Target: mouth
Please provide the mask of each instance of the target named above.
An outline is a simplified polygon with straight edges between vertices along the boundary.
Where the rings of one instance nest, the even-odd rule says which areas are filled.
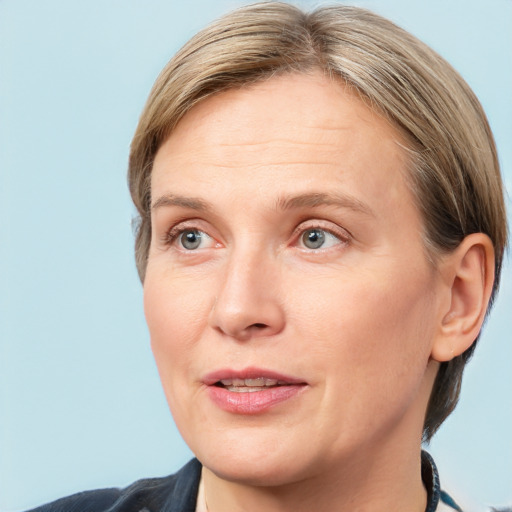
[[[305,381],[276,373],[252,368],[243,371],[221,370],[207,375],[203,382],[206,386],[208,395],[214,404],[224,411],[236,414],[249,415],[260,414],[301,394],[309,386]]]
[[[241,378],[224,379],[217,381],[214,386],[226,389],[231,392],[242,393],[248,393],[261,391],[265,391],[272,388],[289,385],[290,383],[280,380],[262,377],[254,378],[240,379]]]

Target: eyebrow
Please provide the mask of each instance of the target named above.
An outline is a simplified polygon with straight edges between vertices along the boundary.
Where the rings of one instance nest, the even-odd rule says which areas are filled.
[[[161,196],[152,204],[151,209],[154,210],[163,207],[176,206],[180,207],[199,211],[203,211],[207,212],[212,210],[210,204],[199,198],[180,196],[172,194],[165,194]]]
[[[350,209],[356,212],[365,214],[371,216],[376,216],[367,204],[352,196],[341,193],[330,193],[312,192],[290,197],[283,197],[277,200],[277,209],[287,210],[308,207],[315,207],[324,205]]]
[[[334,206],[348,209],[371,216],[376,216],[367,204],[352,196],[340,193],[333,193],[311,192],[292,196],[282,196],[277,200],[275,205],[277,210],[288,210],[304,208],[312,208],[325,205],[330,206]],[[213,208],[211,204],[199,198],[182,196],[169,193],[161,196],[152,204],[151,209],[154,210],[163,207],[168,207],[175,206],[203,212],[211,212]]]

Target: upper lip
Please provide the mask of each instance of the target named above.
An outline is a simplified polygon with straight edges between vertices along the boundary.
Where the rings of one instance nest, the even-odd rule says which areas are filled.
[[[202,382],[206,385],[213,385],[222,380],[235,379],[255,379],[259,378],[270,379],[274,379],[280,383],[292,385],[303,384],[307,383],[302,379],[271,370],[254,367],[249,367],[239,370],[226,368],[213,371],[207,374],[202,378]]]

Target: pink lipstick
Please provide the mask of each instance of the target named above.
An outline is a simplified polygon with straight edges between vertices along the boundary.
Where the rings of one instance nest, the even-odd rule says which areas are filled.
[[[222,409],[231,413],[248,415],[261,413],[295,396],[307,387],[307,383],[301,380],[274,372],[256,368],[250,368],[240,371],[226,369],[213,372],[205,376],[203,381],[207,388],[207,392],[211,400]]]

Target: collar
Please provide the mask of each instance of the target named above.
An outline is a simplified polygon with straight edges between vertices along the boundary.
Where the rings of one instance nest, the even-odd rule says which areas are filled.
[[[427,506],[425,512],[435,512],[440,500],[440,483],[438,471],[434,461],[430,454],[422,450],[421,455],[421,475],[423,483],[427,491]]]

